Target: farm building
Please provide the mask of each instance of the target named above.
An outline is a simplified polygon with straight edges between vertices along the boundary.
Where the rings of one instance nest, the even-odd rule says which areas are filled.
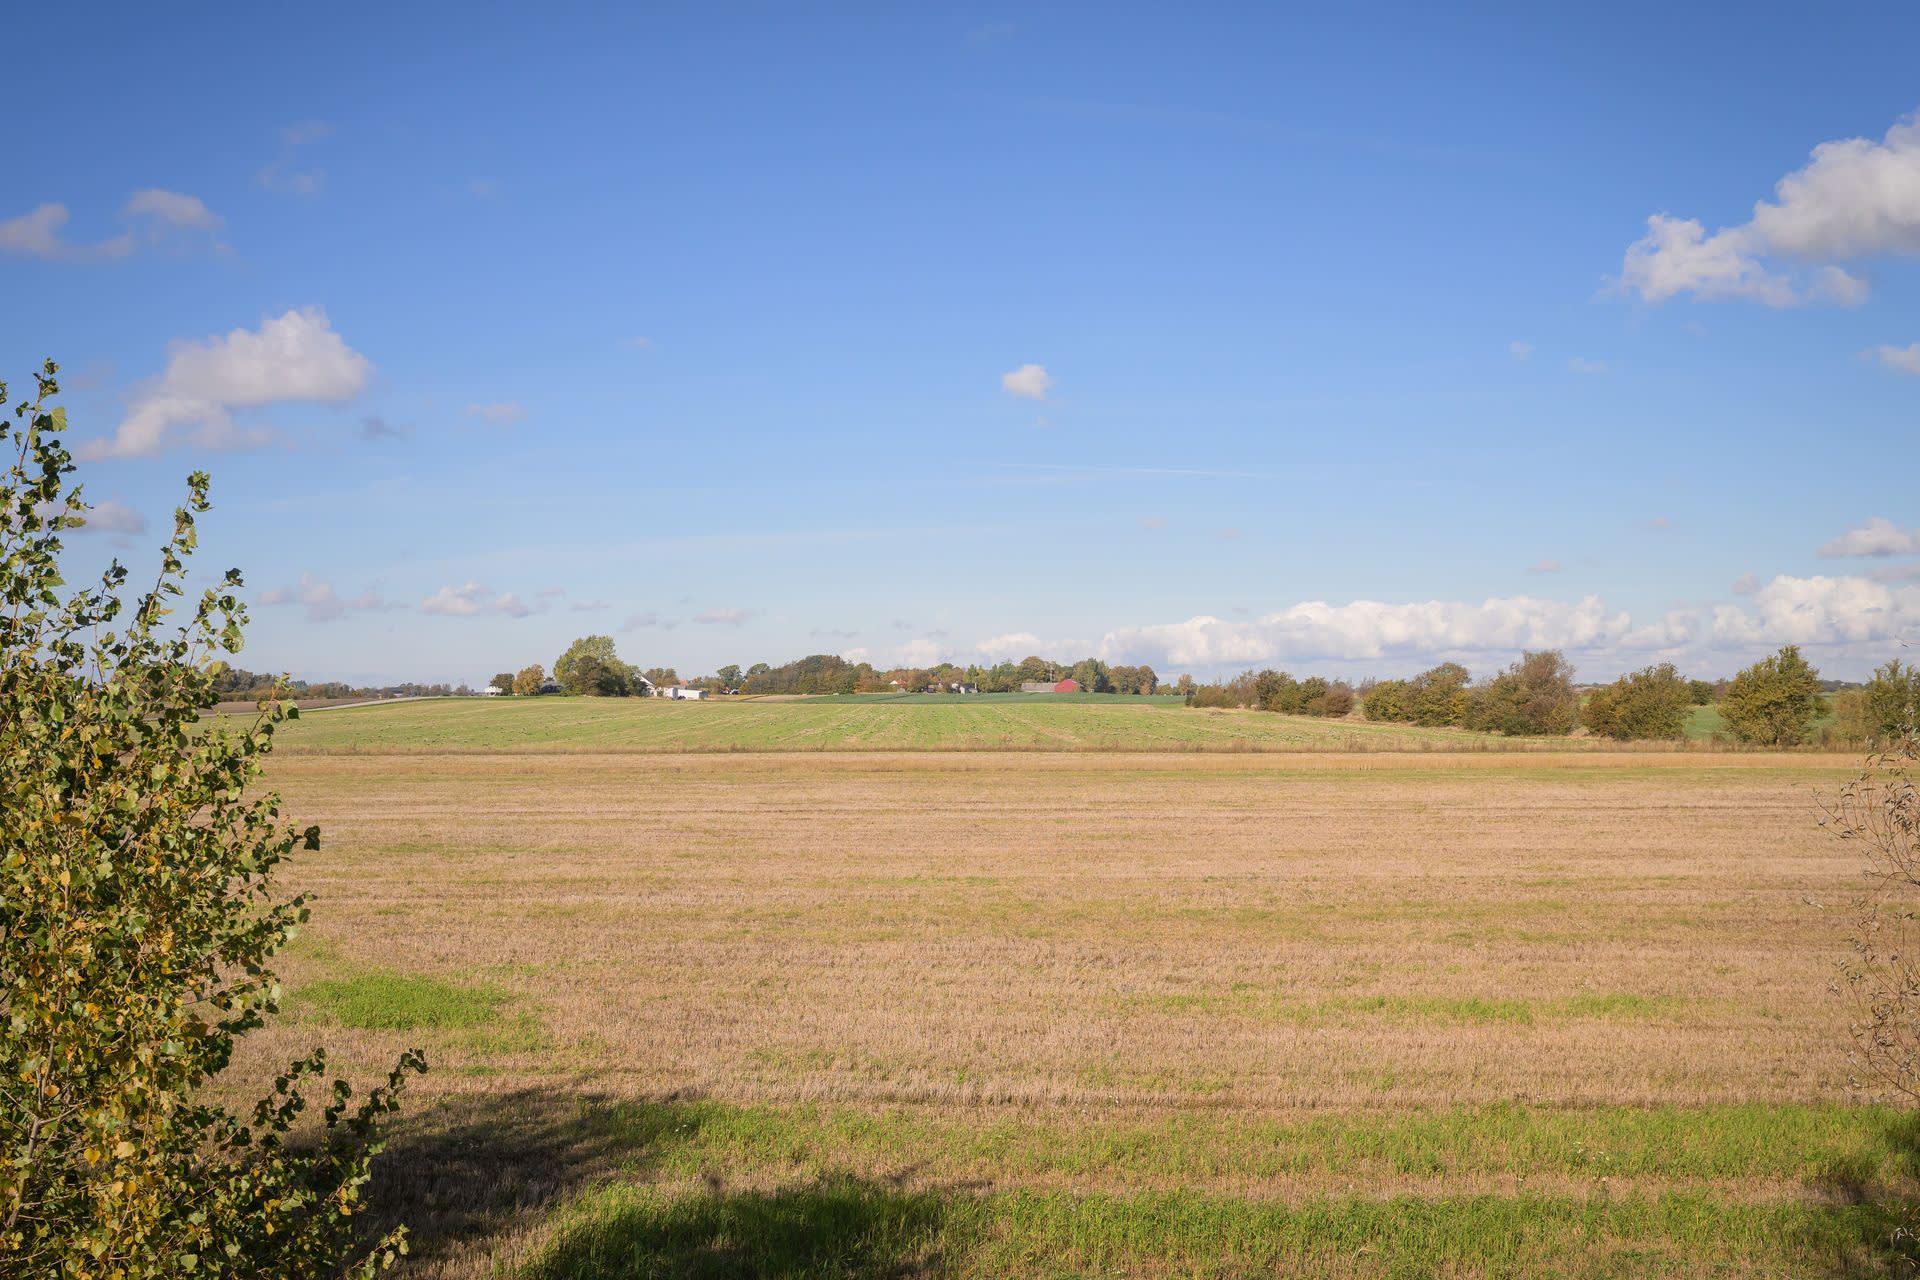
[[[496,685],[490,684],[481,691],[482,696],[496,697],[510,693],[510,690],[500,688]]]
[[[1074,679],[1068,678],[1055,682],[1025,682],[1020,685],[1020,692],[1025,693],[1076,692],[1081,691],[1081,685]]]
[[[706,698],[706,691],[681,684],[662,686],[654,690],[653,696],[666,698],[672,700],[702,700]]]

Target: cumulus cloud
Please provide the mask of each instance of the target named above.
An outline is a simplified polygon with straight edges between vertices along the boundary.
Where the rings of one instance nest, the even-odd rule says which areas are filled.
[[[1043,365],[1028,363],[1001,376],[1001,384],[1004,391],[1014,396],[1044,401],[1054,382]]]
[[[1023,657],[1033,654],[1042,647],[1042,640],[1032,632],[1014,632],[996,636],[980,641],[975,647],[978,653],[998,661]]]
[[[1920,341],[1905,347],[1898,347],[1890,345],[1881,345],[1870,352],[1886,367],[1905,374],[1920,376]]]
[[[460,587],[444,586],[421,602],[420,608],[424,613],[457,617],[473,617],[485,615],[497,615],[520,618],[544,609],[544,605],[537,609],[511,592],[497,592],[474,581],[470,581]]]
[[[1886,518],[1875,516],[1862,525],[1847,531],[1820,547],[1815,554],[1821,558],[1882,557],[1920,553],[1920,529],[1902,528]]]
[[[1733,584],[1732,589],[1735,594],[1742,595],[1752,595],[1758,591],[1761,584],[1758,576],[1752,573],[1742,574]]]
[[[251,448],[271,442],[271,432],[236,425],[234,411],[287,402],[342,402],[359,394],[370,377],[372,365],[334,332],[323,309],[307,308],[267,320],[256,330],[236,329],[223,336],[172,343],[165,371],[138,390],[128,413],[111,439],[91,442],[81,452],[87,458],[146,456],[181,443],[213,448]]]
[[[525,416],[524,408],[519,401],[497,401],[493,402],[469,404],[466,409],[467,416],[479,418],[494,425],[507,425],[520,420]]]
[[[268,606],[298,605],[303,607],[306,619],[313,622],[335,621],[354,612],[374,612],[405,608],[403,604],[383,599],[377,587],[369,586],[358,595],[350,598],[342,596],[331,583],[317,578],[312,573],[303,573],[297,585],[265,591],[258,598],[260,604]]]
[[[738,608],[715,608],[698,613],[693,616],[693,622],[709,625],[741,626],[757,615],[758,611]]]
[[[1708,233],[1699,221],[1657,213],[1648,219],[1648,233],[1627,249],[1619,286],[1657,303],[1686,292],[1703,299],[1739,298],[1779,307],[1818,299],[1851,306],[1866,299],[1867,284],[1834,264],[1867,257],[1920,254],[1920,115],[1897,121],[1880,141],[1852,137],[1815,146],[1808,164],[1778,180],[1774,200],[1757,202],[1750,221]]]
[[[1920,587],[1893,585],[1858,576],[1804,578],[1781,575],[1755,590],[1749,606],[1722,605],[1713,610],[1713,638],[1721,644],[1781,644],[1896,643],[1920,628]]]
[[[1595,595],[1573,604],[1522,596],[1473,603],[1442,601],[1396,604],[1362,600],[1338,606],[1316,601],[1241,622],[1203,615],[1177,623],[1119,629],[1108,633],[1099,646],[1103,660],[1127,661],[1142,658],[1196,667],[1286,659],[1352,660],[1546,648],[1585,649],[1626,644],[1630,635],[1641,648],[1676,642],[1665,623],[1656,629],[1635,629],[1628,614],[1608,610]]]

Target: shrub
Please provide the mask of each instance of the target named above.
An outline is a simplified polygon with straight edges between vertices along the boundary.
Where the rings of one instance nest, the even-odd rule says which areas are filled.
[[[1761,745],[1792,746],[1809,741],[1814,724],[1825,709],[1818,687],[1818,672],[1800,654],[1798,646],[1788,645],[1775,654],[1745,669],[1734,678],[1721,700],[1721,713],[1730,733],[1739,741]]]
[[[1676,669],[1670,662],[1619,677],[1613,684],[1593,689],[1582,711],[1582,721],[1593,734],[1620,740],[1674,739],[1684,738],[1688,708],[1693,705],[1690,685],[1679,677]]]
[[[1388,722],[1407,722],[1412,720],[1412,688],[1407,680],[1386,680],[1377,682],[1365,691],[1362,701],[1363,714],[1368,720]]]
[[[66,415],[44,404],[57,390],[49,361],[35,396],[0,431],[18,450],[0,485],[5,602],[0,607],[0,1040],[0,1275],[46,1277],[368,1277],[394,1260],[404,1236],[356,1242],[354,1226],[381,1115],[394,1109],[406,1074],[425,1066],[414,1051],[355,1109],[346,1083],[334,1080],[315,1144],[297,1150],[286,1140],[305,1109],[304,1088],[325,1075],[322,1050],[291,1064],[247,1116],[232,1114],[205,1089],[227,1067],[237,1039],[278,1009],[272,957],[308,913],[305,898],[275,899],[270,877],[294,848],[318,848],[318,829],[285,823],[274,794],[248,794],[286,709],[276,696],[241,730],[201,726],[197,713],[213,703],[218,654],[238,652],[245,615],[234,570],[169,626],[195,544],[195,516],[208,510],[206,475],[194,473],[152,588],[124,603],[125,568],[113,562],[96,586],[60,595],[62,534],[85,524],[87,510],[60,439]]]
[[[1573,668],[1558,650],[1527,652],[1502,673],[1472,692],[1461,722],[1470,728],[1510,735],[1562,735],[1572,731],[1579,719],[1579,697],[1572,684]]]

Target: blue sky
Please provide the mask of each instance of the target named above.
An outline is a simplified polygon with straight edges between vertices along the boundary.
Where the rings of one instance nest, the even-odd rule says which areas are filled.
[[[1501,5],[1466,18],[1403,5],[1300,17],[1269,7],[812,10],[418,6],[291,11],[57,8],[18,17],[3,136],[14,164],[0,204],[0,366],[18,388],[43,354],[61,359],[89,496],[110,504],[75,556],[148,558],[188,469],[214,472],[204,563],[244,569],[256,604],[244,664],[318,678],[482,680],[605,630],[631,661],[694,671],[829,650],[892,661],[1091,654],[1205,674],[1267,664],[1347,676],[1405,673],[1449,656],[1485,672],[1525,645],[1560,644],[1592,678],[1669,658],[1709,675],[1796,640],[1831,674],[1856,676],[1920,632],[1920,545],[1910,467],[1920,380],[1919,15],[1909,8],[1615,8],[1575,17]]]

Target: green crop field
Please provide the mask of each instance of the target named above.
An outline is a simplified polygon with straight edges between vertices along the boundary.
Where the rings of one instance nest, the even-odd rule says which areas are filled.
[[[1088,695],[1011,695],[1004,697],[903,697],[688,701],[565,698],[453,699],[318,711],[285,727],[280,745],[293,750],[783,751],[812,750],[1050,750],[1081,751],[1517,750],[1592,745],[1568,740],[1525,740],[1455,730],[1186,707],[1179,700]]]

